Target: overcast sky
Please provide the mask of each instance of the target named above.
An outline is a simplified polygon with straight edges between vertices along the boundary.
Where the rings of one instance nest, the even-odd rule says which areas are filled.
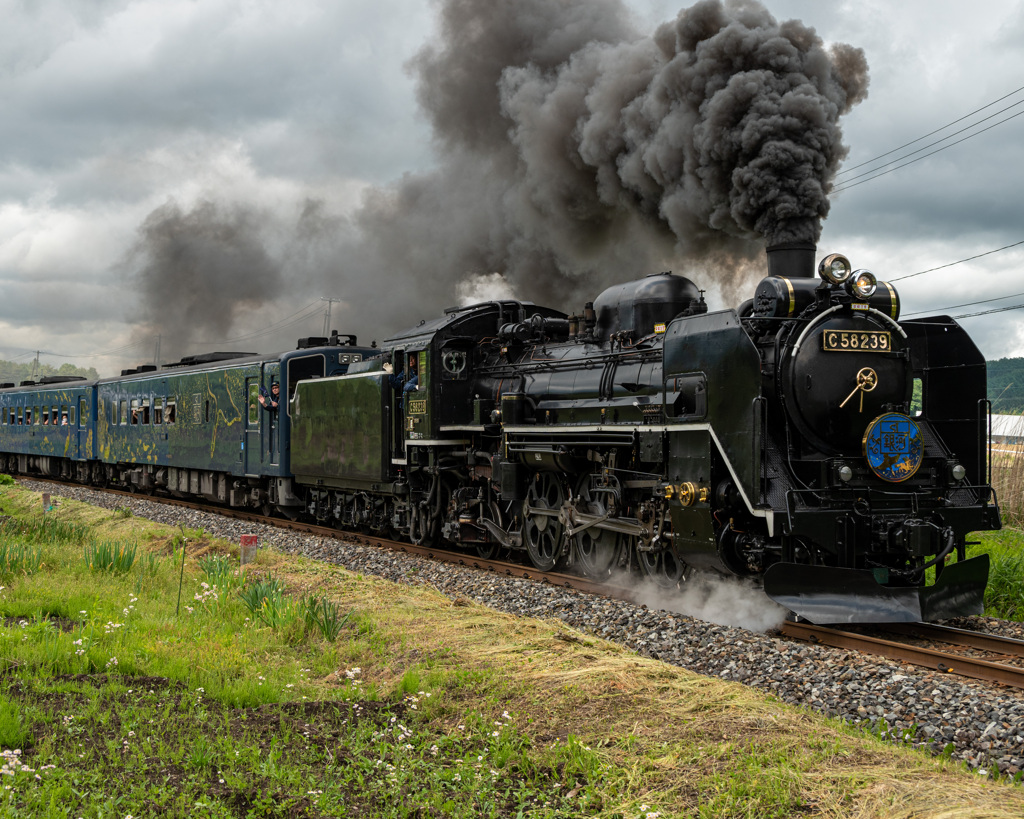
[[[0,357],[25,360],[41,349],[46,362],[95,366],[103,376],[154,358],[159,338],[162,359],[215,348],[265,352],[289,348],[297,337],[322,334],[328,298],[335,329],[379,339],[495,284],[538,301],[654,271],[629,267],[663,261],[708,289],[714,310],[736,295],[688,268],[686,253],[634,253],[635,243],[595,238],[585,270],[566,270],[566,283],[554,288],[523,273],[469,264],[465,251],[446,253],[430,243],[444,219],[468,223],[492,241],[507,228],[489,206],[471,204],[477,176],[459,178],[458,145],[432,92],[429,55],[463,42],[439,21],[443,3],[396,0],[0,0]],[[903,151],[913,151],[993,114],[997,115],[957,140],[1024,110],[1024,2],[928,0],[833,2],[766,0],[776,20],[799,19],[823,40],[863,49],[870,79],[867,97],[838,120],[849,153],[840,167],[838,187],[868,169],[855,166],[917,139],[1009,94],[1005,100]],[[1024,115],[874,180],[832,193],[817,255],[837,250],[889,281],[1024,241]],[[1024,244],[897,283],[905,315],[946,309],[953,315],[1024,303]],[[602,39],[650,35],[686,6],[661,0],[627,0],[628,28],[621,22],[616,0],[593,1],[604,13],[587,22]],[[1024,355],[1024,309],[962,320],[988,359]],[[421,183],[440,167],[451,178],[444,197]],[[473,81],[474,62],[493,53],[483,49],[451,61]],[[390,233],[384,211],[403,208],[402,230]],[[468,134],[464,106],[458,140],[493,138]],[[496,18],[518,4],[493,0]],[[447,0],[450,13],[475,0]],[[450,265],[449,279],[425,272]],[[567,312],[583,304],[551,303]],[[546,48],[580,49],[557,41]]]

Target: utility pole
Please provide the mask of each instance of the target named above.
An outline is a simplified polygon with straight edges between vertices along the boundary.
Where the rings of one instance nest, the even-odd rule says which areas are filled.
[[[37,350],[36,355],[33,361],[31,377],[32,380],[37,380],[37,377],[40,371],[40,362],[39,357],[41,352]]]
[[[154,361],[153,362],[155,366],[160,367],[160,350],[162,337],[159,333],[156,338]]]
[[[343,300],[334,298],[320,297],[320,301],[327,301],[327,307],[325,315],[324,329],[322,335],[325,337],[329,336],[330,332],[330,327],[331,307],[334,302],[340,302]]]

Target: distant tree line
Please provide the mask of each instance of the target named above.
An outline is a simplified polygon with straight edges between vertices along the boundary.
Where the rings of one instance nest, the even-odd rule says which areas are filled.
[[[987,362],[988,396],[992,403],[992,412],[998,414],[1024,414],[1024,358],[1005,358]]]
[[[78,367],[68,363],[62,364],[59,368],[48,364],[40,364],[36,373],[33,375],[34,362],[17,363],[12,361],[0,360],[0,383],[13,383],[17,385],[23,381],[32,380],[37,381],[47,376],[80,376],[92,381],[99,378],[97,371],[91,367],[87,369]]]

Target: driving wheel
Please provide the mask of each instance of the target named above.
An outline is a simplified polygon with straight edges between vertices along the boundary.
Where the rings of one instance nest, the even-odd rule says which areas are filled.
[[[565,494],[557,477],[550,473],[538,473],[531,483],[524,505],[523,537],[531,563],[540,571],[553,571],[561,562],[563,546],[562,541],[564,527],[559,518],[559,511],[565,498]]]

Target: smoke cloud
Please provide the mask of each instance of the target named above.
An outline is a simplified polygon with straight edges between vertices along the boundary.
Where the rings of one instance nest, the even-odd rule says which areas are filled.
[[[225,338],[238,317],[280,295],[284,284],[281,269],[263,242],[268,217],[254,208],[243,206],[226,207],[204,200],[187,213],[172,201],[152,212],[140,228],[127,263],[134,268],[136,285],[144,292],[142,319],[146,325],[138,331],[139,338],[160,334],[162,343],[162,358],[167,362],[190,352],[197,341]]]
[[[611,284],[670,268],[737,300],[746,296],[735,289],[764,274],[764,243],[818,239],[833,177],[846,154],[838,120],[867,95],[867,67],[862,51],[844,44],[826,45],[812,29],[795,20],[779,22],[756,0],[702,0],[646,36],[637,30],[621,0],[444,0],[440,7],[440,38],[424,47],[408,66],[416,79],[420,106],[432,127],[437,166],[431,173],[405,175],[390,186],[369,191],[359,209],[345,217],[324,212],[302,222],[286,245],[313,248],[288,258],[289,289],[316,296],[328,289],[347,299],[342,312],[345,332],[403,328],[457,301],[459,283],[473,283],[497,270],[517,297],[572,311]],[[152,214],[141,232],[143,266],[140,282],[146,302],[185,322],[195,306],[181,288],[162,285],[179,258],[192,265],[201,293],[229,293],[242,257],[257,261],[263,281],[245,294],[248,299],[269,298],[279,291],[283,262],[262,258],[250,227],[255,210],[215,208],[219,228],[165,208]],[[198,239],[169,238],[168,228],[198,230]],[[240,244],[229,252],[213,238],[232,236]],[[226,326],[237,311],[210,310]],[[221,302],[202,295],[205,308]]]

